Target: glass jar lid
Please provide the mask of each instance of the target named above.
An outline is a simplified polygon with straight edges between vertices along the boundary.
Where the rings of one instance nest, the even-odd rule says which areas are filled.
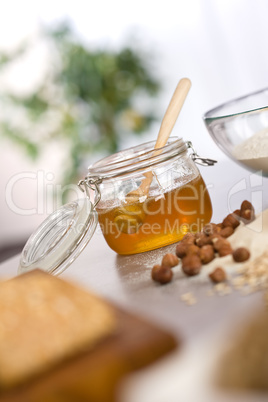
[[[151,167],[174,157],[185,153],[189,147],[189,143],[184,141],[182,138],[174,137],[170,137],[165,146],[155,149],[154,147],[155,141],[148,142],[131,148],[125,149],[102,159],[88,167],[88,177],[99,177],[104,180],[128,174],[141,169],[145,171],[151,169]]]
[[[98,178],[102,180],[109,180],[123,175],[127,175],[139,170],[150,171],[152,167],[175,157],[179,157],[185,154],[189,148],[192,152],[190,156],[195,163],[205,166],[213,166],[217,161],[212,159],[200,157],[193,147],[191,141],[184,141],[183,138],[175,137],[170,137],[166,145],[161,148],[154,149],[155,141],[148,142],[137,146],[120,151],[110,156],[104,158],[89,166],[87,178]]]
[[[23,273],[38,268],[55,275],[59,274],[69,266],[78,256],[88,243],[95,231],[98,220],[96,211],[93,208],[88,196],[65,205],[51,214],[37,229],[29,238],[22,252],[18,272]]]

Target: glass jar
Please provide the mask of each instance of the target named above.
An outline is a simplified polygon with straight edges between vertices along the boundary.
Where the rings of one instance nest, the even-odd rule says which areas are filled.
[[[103,234],[109,247],[119,254],[133,254],[147,251],[171,244],[180,240],[188,231],[193,232],[200,231],[204,225],[210,221],[212,214],[212,206],[208,191],[195,162],[205,165],[213,165],[216,161],[200,158],[193,149],[191,143],[176,137],[171,137],[165,147],[157,150],[154,149],[155,142],[150,142],[119,152],[101,160],[89,167],[88,174],[84,180],[80,182],[80,186],[86,184],[95,190],[95,207],[98,214],[98,220]],[[192,153],[188,155],[187,148],[192,148]]]
[[[203,165],[213,165],[216,161],[199,157],[194,150],[191,143],[178,138],[170,138],[166,146],[158,149],[154,149],[155,142],[151,142],[129,149],[122,151],[101,160],[90,167],[87,176],[77,184],[87,196],[63,206],[47,217],[30,237],[25,245],[21,255],[18,272],[23,273],[38,268],[55,275],[60,274],[73,262],[86,246],[94,234],[98,221],[109,246],[116,252],[120,254],[133,254],[155,249],[179,241],[185,233],[200,231],[203,225],[209,222],[212,214],[211,201],[205,184],[195,163]],[[90,199],[91,194],[89,189],[95,190],[95,198],[93,204]],[[189,147],[193,151],[188,154]]]

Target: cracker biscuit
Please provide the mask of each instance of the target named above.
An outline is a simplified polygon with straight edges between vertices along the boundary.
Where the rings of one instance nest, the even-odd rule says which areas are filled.
[[[0,283],[0,388],[2,389],[14,386],[23,382],[34,376],[50,369],[67,358],[94,347],[97,343],[114,332],[116,328],[116,318],[112,308],[99,298],[78,287],[59,278],[46,274],[39,270],[36,270],[16,278]]]

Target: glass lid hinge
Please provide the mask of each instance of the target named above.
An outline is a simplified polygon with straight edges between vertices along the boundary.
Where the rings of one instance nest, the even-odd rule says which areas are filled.
[[[191,141],[187,141],[187,147],[191,149],[192,151],[192,153],[190,155],[191,159],[196,163],[203,166],[212,166],[217,163],[217,161],[212,159],[207,158],[203,158],[198,155],[193,146]]]
[[[90,200],[90,195],[89,191],[90,189],[94,191],[95,193],[95,201],[93,205],[93,208],[95,208],[99,202],[101,198],[101,192],[99,186],[102,182],[102,178],[98,177],[90,177],[86,176],[85,178],[79,181],[78,186],[83,193],[86,193],[86,195]]]

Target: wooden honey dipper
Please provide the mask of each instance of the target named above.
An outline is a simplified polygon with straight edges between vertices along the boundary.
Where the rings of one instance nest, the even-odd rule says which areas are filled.
[[[144,175],[144,179],[138,188],[130,192],[126,196],[126,204],[118,209],[114,221],[116,223],[119,230],[124,233],[131,234],[136,233],[139,228],[143,223],[145,216],[142,204],[138,201],[142,197],[147,197],[151,183],[153,179],[153,172],[150,171],[143,174]],[[187,95],[191,86],[191,81],[187,78],[183,78],[179,82],[174,92],[164,116],[162,120],[157,139],[155,144],[153,156],[155,156],[161,153],[161,148],[165,146],[181,110]]]

